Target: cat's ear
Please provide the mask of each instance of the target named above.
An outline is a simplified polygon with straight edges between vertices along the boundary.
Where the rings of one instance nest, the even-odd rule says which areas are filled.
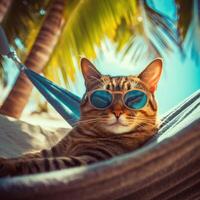
[[[102,75],[101,74],[96,68],[88,59],[84,58],[82,58],[81,61],[81,68],[83,76],[85,80],[85,83],[87,90],[90,90],[94,84],[98,83],[100,78],[101,78]]]
[[[154,93],[157,87],[158,82],[160,78],[162,70],[162,59],[160,58],[158,58],[156,59],[149,64],[142,73],[138,76],[142,81],[146,83],[146,84],[149,88],[151,93]]]

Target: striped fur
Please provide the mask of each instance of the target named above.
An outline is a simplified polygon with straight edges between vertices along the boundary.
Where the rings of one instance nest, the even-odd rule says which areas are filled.
[[[124,76],[114,77],[101,75],[91,63],[86,59],[82,59],[81,65],[84,78],[85,78],[86,92],[81,104],[81,119],[67,136],[49,150],[43,150],[40,152],[32,154],[27,154],[18,158],[8,159],[0,159],[0,176],[13,176],[25,174],[31,174],[63,169],[78,166],[86,165],[107,159],[117,155],[131,151],[139,147],[143,144],[155,134],[158,127],[157,122],[157,105],[152,90],[156,88],[160,75],[160,71],[156,69],[162,64],[157,61],[152,62],[139,76]],[[105,110],[98,110],[91,106],[88,99],[88,91],[96,89],[106,89],[112,91],[126,91],[134,88],[138,88],[146,91],[149,95],[148,104],[143,109],[135,111],[129,109],[123,105],[121,96],[116,94],[112,105]],[[120,112],[120,116],[117,120],[115,113]],[[145,80],[150,80],[149,82],[143,81]]]

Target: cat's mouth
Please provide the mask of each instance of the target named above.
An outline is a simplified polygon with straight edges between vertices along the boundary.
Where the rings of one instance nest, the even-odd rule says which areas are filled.
[[[124,123],[119,120],[115,120],[114,122],[112,121],[111,123],[107,123],[105,127],[105,129],[114,134],[121,134],[126,133],[130,131],[131,131],[132,127],[131,127],[127,124]]]
[[[126,128],[130,125],[126,122],[128,122],[126,119],[125,115],[121,115],[120,117],[117,117],[112,114],[107,121],[106,125],[109,129],[113,129],[118,128],[116,129],[121,128]]]

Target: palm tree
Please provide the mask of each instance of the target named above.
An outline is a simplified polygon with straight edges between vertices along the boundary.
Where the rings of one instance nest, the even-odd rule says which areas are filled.
[[[49,57],[53,51],[58,39],[62,29],[63,25],[63,19],[64,21],[63,14],[66,0],[53,0],[47,15],[40,30],[34,43],[29,54],[26,59],[25,64],[27,66],[35,71],[40,73],[48,61]],[[3,114],[18,118],[21,114],[27,102],[32,90],[32,85],[25,75],[21,73],[18,78],[15,84],[4,103],[0,109],[0,113]]]

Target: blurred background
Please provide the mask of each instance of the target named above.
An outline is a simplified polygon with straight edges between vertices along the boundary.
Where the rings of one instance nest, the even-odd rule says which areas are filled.
[[[156,95],[158,103],[160,116],[167,112],[194,92],[200,88],[200,0],[194,0],[107,0],[0,0],[0,21],[8,37],[11,48],[15,49],[21,60],[30,68],[39,73],[61,86],[71,91],[81,97],[85,89],[83,79],[80,70],[80,58],[84,56],[91,60],[102,74],[119,75],[134,75],[140,73],[150,61],[157,57],[162,57],[164,60],[164,68],[161,80]],[[0,75],[0,113],[17,118],[20,118],[29,122],[45,124],[41,121],[41,117],[46,118],[49,125],[49,118],[58,126],[65,126],[65,123],[47,103],[41,95],[32,86],[23,74],[19,74],[18,70],[12,61],[5,58],[1,58]]]

